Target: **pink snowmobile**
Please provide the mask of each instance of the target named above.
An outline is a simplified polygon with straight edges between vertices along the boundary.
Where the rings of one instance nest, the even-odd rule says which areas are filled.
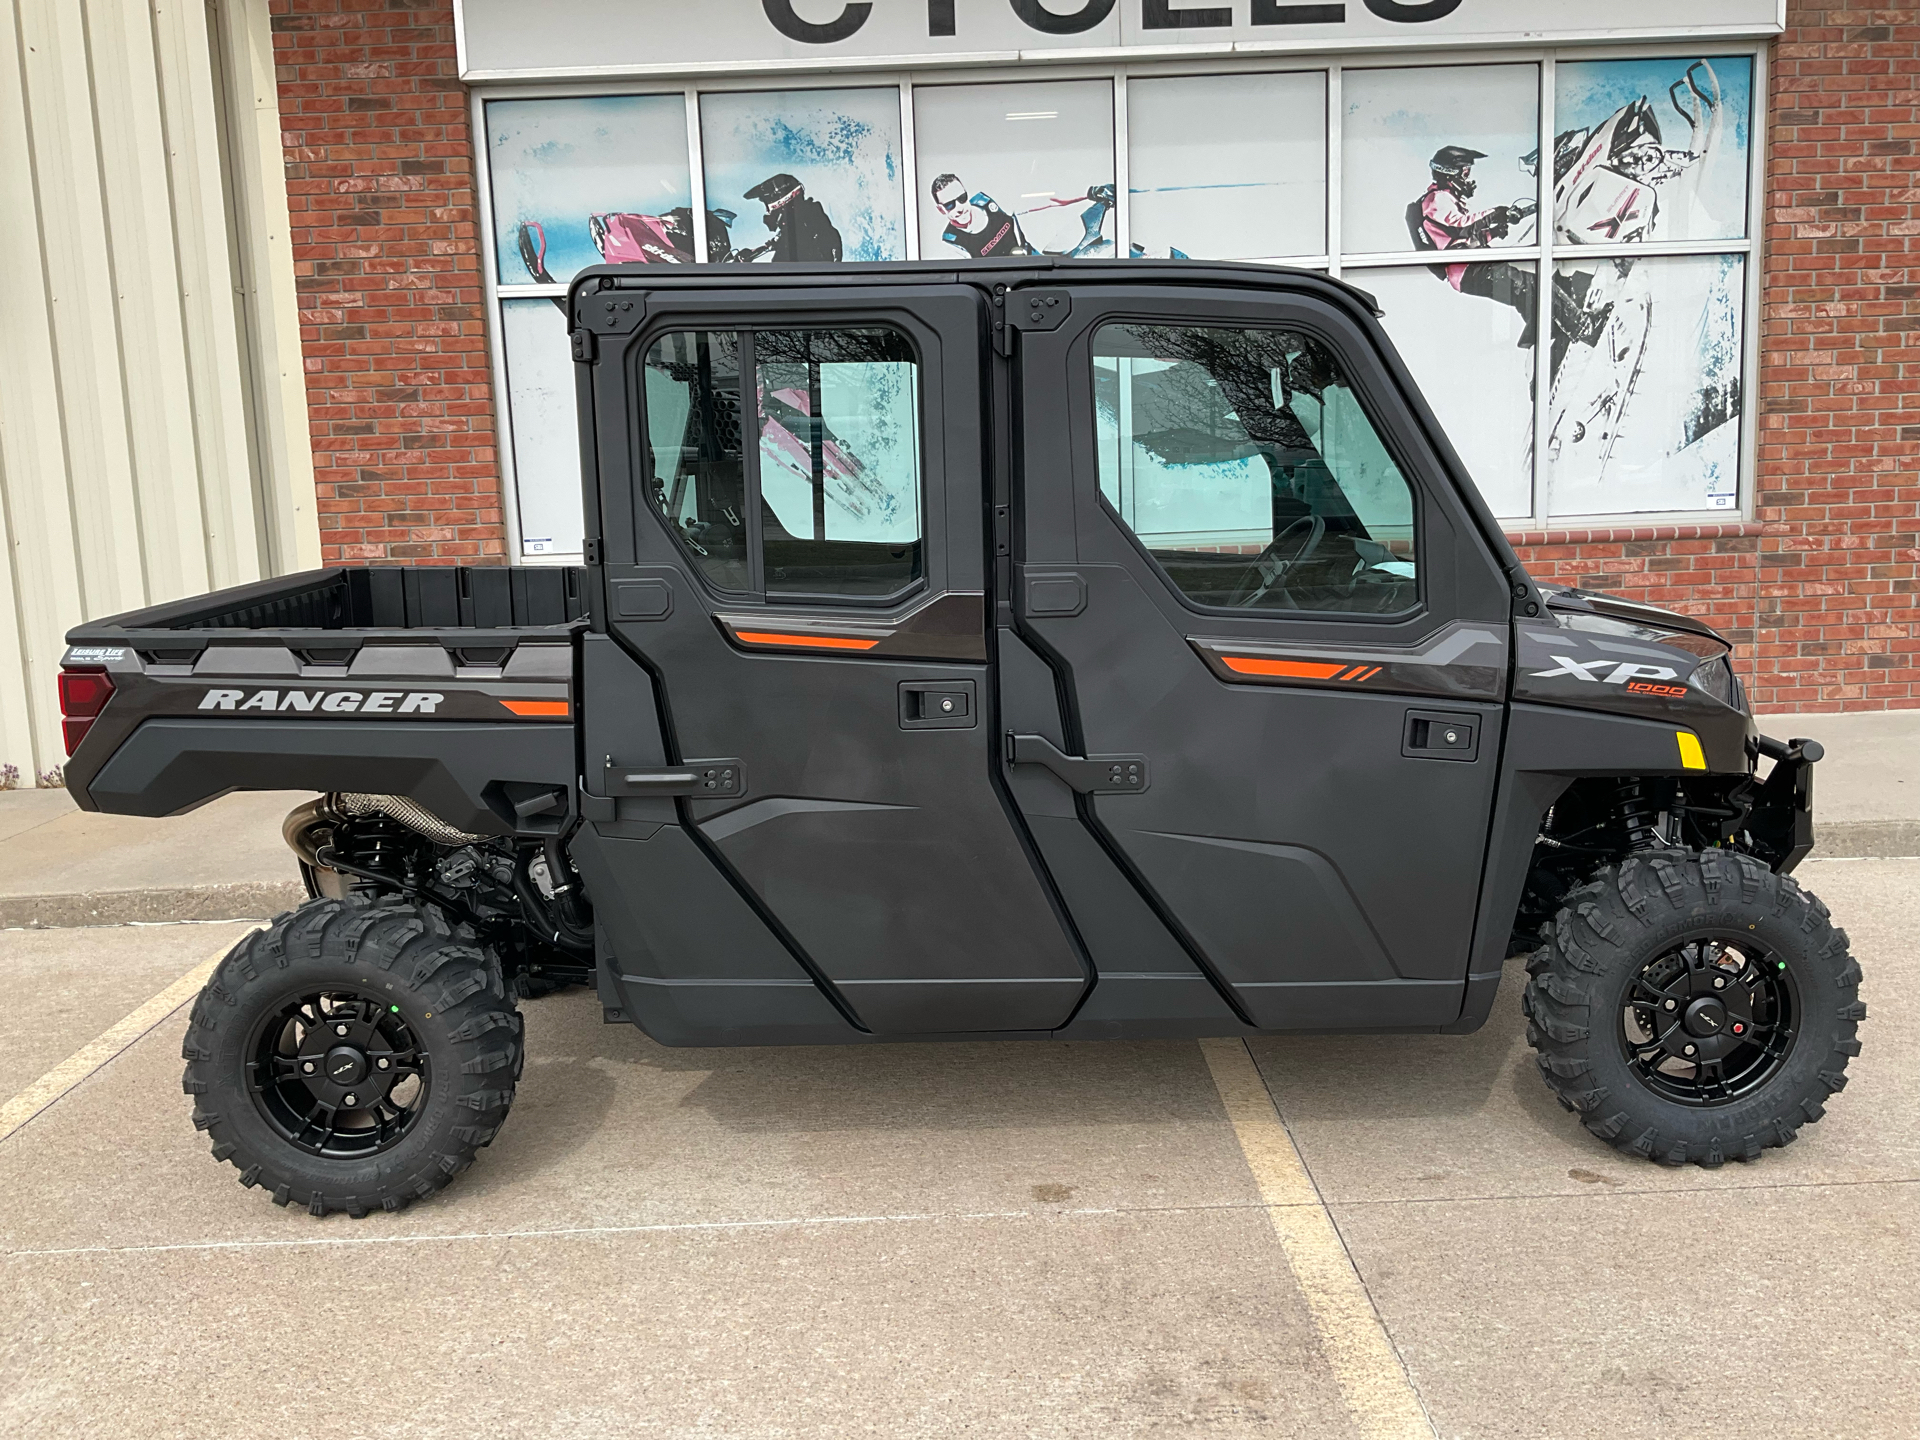
[[[588,216],[588,229],[604,263],[694,264],[695,241],[690,207],[682,206],[657,216],[635,213],[598,213]],[[546,238],[543,226],[535,220],[520,224],[517,238],[523,262],[535,283],[560,284],[545,267]],[[707,259],[717,264],[732,258],[730,226],[736,217],[731,211],[707,210]]]

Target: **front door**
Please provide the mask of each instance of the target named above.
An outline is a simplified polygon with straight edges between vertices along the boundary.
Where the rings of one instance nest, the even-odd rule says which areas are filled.
[[[813,975],[869,1030],[886,1034],[1049,1029],[1064,1022],[1090,979],[1000,789],[986,633],[982,415],[983,297],[969,286],[890,289],[883,304],[863,304],[860,290],[653,291],[617,365],[600,356],[595,376],[608,631],[655,675],[669,760],[713,771],[711,791],[681,803],[680,818]],[[585,756],[587,787],[619,782],[624,756]]]
[[[1056,670],[1074,753],[1096,763],[1081,773],[1079,817],[1243,1016],[1263,1028],[1443,1025],[1459,1012],[1500,752],[1508,642],[1506,585],[1380,354],[1378,335],[1329,300],[1168,288],[1041,287],[1032,305],[1007,305],[1036,324],[1019,336],[1020,443],[1017,632]],[[1013,772],[1051,763],[1046,746],[1010,739]]]

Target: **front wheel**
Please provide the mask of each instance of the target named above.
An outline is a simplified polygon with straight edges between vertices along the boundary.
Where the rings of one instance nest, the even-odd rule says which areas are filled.
[[[354,896],[311,901],[236,945],[197,999],[183,1045],[184,1089],[194,1100],[193,1124],[211,1137],[213,1156],[238,1168],[242,1185],[263,1187],[277,1204],[300,1204],[316,1217],[337,1210],[361,1217],[373,1209],[396,1210],[447,1185],[490,1142],[506,1115],[522,1063],[522,1022],[506,989],[498,960],[433,908],[395,899]]]
[[[1800,1125],[1821,1119],[1826,1099],[1843,1087],[1865,1009],[1857,994],[1861,971],[1823,905],[1794,882],[1746,855],[1717,850],[1675,851],[1633,856],[1568,895],[1544,943],[1530,958],[1523,1002],[1528,1038],[1547,1084],[1591,1132],[1620,1150],[1665,1163],[1716,1166],[1728,1158],[1750,1159],[1793,1140]]]

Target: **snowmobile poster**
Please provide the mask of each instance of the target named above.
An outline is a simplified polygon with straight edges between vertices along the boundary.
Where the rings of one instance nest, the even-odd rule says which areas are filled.
[[[1681,495],[1698,509],[1732,508],[1737,495],[1744,262],[1737,256],[1564,260],[1556,267],[1553,378],[1547,411],[1546,446],[1558,507],[1584,514],[1672,506]],[[1739,58],[1569,64],[1555,78],[1566,97],[1552,155],[1553,230],[1556,247],[1744,235],[1750,60]]]
[[[690,215],[691,191],[685,134],[685,101],[680,95],[489,100],[484,109],[494,223],[496,272],[504,284],[564,284],[583,267],[615,258],[657,258],[648,251],[691,250],[684,219]],[[609,223],[609,234],[595,232],[595,216]],[[678,216],[682,235],[673,234]]]
[[[1567,259],[1575,247],[1665,239],[1726,238],[1743,224],[1749,61],[1738,59],[1567,63],[1556,74],[1556,112],[1564,123],[1552,143],[1552,234],[1559,253],[1549,295],[1551,382],[1545,431],[1555,509],[1576,513],[1613,513],[1672,504],[1676,489],[1701,509],[1731,507],[1737,489],[1741,264],[1739,256]],[[1426,268],[1433,280],[1459,293],[1513,309],[1520,328],[1514,344],[1529,351],[1538,344],[1538,266],[1497,260],[1490,251],[1535,240],[1539,151],[1517,157],[1528,191],[1505,201],[1484,196],[1480,186],[1502,183],[1506,166],[1478,144],[1439,143],[1427,157],[1428,183],[1404,204],[1405,243],[1447,259]],[[1524,478],[1532,473],[1534,436],[1530,404],[1516,464],[1497,467]]]
[[[906,256],[900,104],[894,87],[706,93],[699,98],[705,198],[710,209],[726,209],[736,216],[728,228],[729,259],[736,263],[765,263],[905,260]]]

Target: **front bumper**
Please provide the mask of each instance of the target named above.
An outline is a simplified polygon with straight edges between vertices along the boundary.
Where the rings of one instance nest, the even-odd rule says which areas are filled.
[[[1775,761],[1771,772],[1756,792],[1747,822],[1748,833],[1776,873],[1789,874],[1812,850],[1815,842],[1812,817],[1813,766],[1825,753],[1817,741],[1797,739],[1784,742],[1760,735],[1754,743],[1759,754]]]

